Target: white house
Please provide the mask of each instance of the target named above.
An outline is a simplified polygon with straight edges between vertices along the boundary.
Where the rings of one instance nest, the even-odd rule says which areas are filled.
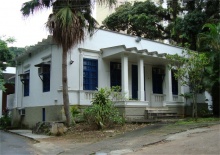
[[[184,114],[184,99],[177,94],[184,93],[184,89],[174,77],[172,71],[167,68],[169,63],[164,56],[167,54],[181,54],[183,49],[179,47],[169,45],[154,41],[105,30],[98,30],[91,37],[87,36],[84,42],[73,48],[69,51],[68,60],[68,76],[69,96],[71,105],[88,106],[97,87],[109,87],[119,85],[122,89],[122,93],[125,94],[125,100],[116,102],[116,106],[125,114],[126,118],[132,119],[143,118],[146,108],[156,108],[163,107],[168,108],[183,116]],[[30,127],[41,121],[57,121],[63,119],[63,114],[62,107],[63,103],[62,98],[62,58],[62,49],[52,42],[51,37],[49,37],[30,48],[23,54],[17,57],[16,61],[17,63],[16,77],[15,100],[12,113],[13,119],[13,124],[20,123],[26,124]]]

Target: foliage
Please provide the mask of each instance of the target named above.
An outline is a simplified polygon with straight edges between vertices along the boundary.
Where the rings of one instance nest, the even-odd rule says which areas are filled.
[[[134,2],[133,6],[132,4],[128,2],[123,5],[119,6],[116,10],[116,12],[112,14],[103,21],[103,28],[109,29],[111,30],[121,32],[119,31],[124,31],[128,34],[139,36],[146,38],[153,39],[163,39],[167,38],[166,33],[166,31],[162,25],[162,21],[164,20],[168,20],[169,18],[168,12],[160,6],[157,7],[153,2],[147,1],[143,1],[145,2]]]
[[[197,42],[198,50],[206,53],[206,55],[210,58],[210,62],[208,66],[205,69],[205,75],[203,83],[208,88],[207,90],[211,93],[212,97],[213,105],[213,114],[217,116],[220,116],[220,96],[219,98],[220,90],[220,43],[220,22],[216,24],[214,24],[208,23],[203,26],[204,32],[199,34]]]
[[[8,47],[7,43],[13,42],[15,40],[12,38],[8,38],[4,39],[3,37],[0,37],[0,90],[4,90],[3,91],[5,90],[4,86],[5,82],[3,78],[3,73],[1,72],[5,70],[7,66],[11,64],[13,59],[13,56]]]
[[[73,124],[75,124],[75,120],[77,116],[80,112],[79,107],[75,105],[73,106],[71,106],[70,110],[72,118]]]
[[[183,13],[185,13],[183,15],[173,19],[169,26],[171,31],[173,41],[182,46],[186,43],[190,44],[190,49],[193,50],[197,50],[196,46],[197,36],[197,35],[203,31],[202,28],[204,24],[208,22],[211,23],[216,23],[220,21],[220,9],[219,11],[220,5],[219,0],[213,0],[209,1],[205,0],[195,0],[191,1],[185,1],[185,6],[184,6],[180,9],[176,8],[180,11],[176,14]],[[175,7],[179,7],[179,5],[168,5],[168,9],[176,9]],[[170,0],[173,1],[177,1],[175,0]]]
[[[107,128],[111,127],[115,124],[122,124],[124,123],[124,119],[120,116],[118,111],[116,107],[114,107],[114,105],[112,101],[110,100],[110,96],[112,93],[112,89],[104,88],[100,88],[96,94],[95,92],[95,95],[92,101],[92,106],[85,109],[84,112],[84,117],[87,122],[91,125],[93,125],[97,127],[99,129]]]
[[[10,38],[5,40],[2,39],[2,37],[0,37],[0,68],[1,70],[5,70],[5,67],[6,69],[8,62],[9,64],[11,60],[12,61],[13,56],[12,53],[10,53],[7,43],[11,41],[11,40]]]
[[[197,35],[203,31],[202,27],[206,22],[212,23],[216,23],[220,21],[220,7],[219,0],[199,0],[185,1],[183,6],[179,0],[168,0],[167,3],[167,9],[162,8],[161,6],[157,6],[153,3],[149,1],[139,2],[130,3],[126,3],[116,8],[116,12],[110,15],[103,21],[103,26],[101,27],[108,29],[119,32],[124,32],[128,34],[139,36],[150,39],[159,40],[169,39],[170,43],[179,45],[184,47],[185,42],[189,44],[191,50],[196,50],[196,45]],[[168,22],[168,25],[164,25],[163,22]]]
[[[11,126],[11,117],[7,116],[9,115],[4,115],[4,116],[0,118],[0,127],[1,129],[5,129],[10,126]]]
[[[192,98],[192,93],[187,92],[187,93],[182,94],[178,95],[181,96],[185,98],[186,102],[187,105],[187,100],[191,98]]]
[[[205,13],[197,11],[194,11],[189,14],[187,14],[182,18],[178,17],[175,22],[172,26],[172,34],[171,38],[177,42],[177,43],[181,43],[181,44],[183,47],[185,43],[189,43],[190,45],[190,49],[195,50],[196,50],[196,44],[197,34],[201,32],[202,28],[202,26],[205,22]]]
[[[175,69],[176,71],[174,74],[175,77],[181,80],[181,85],[185,86],[189,86],[192,93],[193,104],[192,117],[198,118],[197,117],[197,104],[196,98],[197,100],[197,95],[202,89],[203,91],[203,86],[202,82],[203,82],[204,71],[205,65],[206,67],[209,63],[209,60],[204,53],[200,54],[199,53],[188,50],[184,50],[186,51],[183,51],[183,56],[180,56],[176,54],[174,55],[167,55],[167,60],[168,58],[171,62],[170,67],[171,69]]]
[[[25,48],[19,47],[9,47],[9,49],[14,56],[15,57],[22,54],[25,50]]]
[[[93,4],[91,0],[85,0],[81,1],[75,0],[31,0],[24,3],[21,9],[23,16],[28,16],[43,8],[48,8],[52,7],[52,12],[49,16],[46,26],[49,30],[52,35],[54,41],[60,46],[62,46],[62,85],[64,110],[66,118],[66,123],[68,127],[70,125],[70,121],[69,98],[68,90],[67,67],[67,52],[74,46],[83,41],[85,36],[88,32],[89,34],[93,34],[95,27],[97,23],[95,19],[91,16],[92,8],[91,4]],[[105,4],[111,7],[112,5],[116,3],[116,0],[97,0],[98,4],[104,5]]]

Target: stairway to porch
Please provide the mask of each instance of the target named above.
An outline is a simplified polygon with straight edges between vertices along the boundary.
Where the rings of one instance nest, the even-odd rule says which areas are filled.
[[[133,119],[127,122],[138,123],[152,123],[157,122],[170,121],[174,121],[179,118],[181,118],[181,116],[175,111],[170,110],[168,107],[151,107],[153,108],[148,107],[145,109],[145,113],[143,118],[135,119]]]
[[[145,113],[145,119],[163,119],[174,118],[178,118],[178,116],[177,112],[171,110],[170,111],[168,107],[156,107],[152,108],[146,108]]]

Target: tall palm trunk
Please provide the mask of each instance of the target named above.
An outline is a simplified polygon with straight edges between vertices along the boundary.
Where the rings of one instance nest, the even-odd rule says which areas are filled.
[[[68,87],[67,72],[67,52],[68,50],[64,48],[63,47],[62,58],[62,77],[63,93],[63,100],[64,110],[66,118],[66,125],[69,126],[70,126],[70,121],[69,106],[69,100]]]

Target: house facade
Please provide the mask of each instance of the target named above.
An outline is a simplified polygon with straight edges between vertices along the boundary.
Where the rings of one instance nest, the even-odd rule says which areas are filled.
[[[168,67],[169,62],[165,57],[166,54],[181,54],[183,49],[181,48],[158,42],[105,30],[97,30],[92,37],[87,36],[84,42],[71,49],[68,54],[68,64],[67,68],[68,74],[69,100],[71,105],[88,106],[92,104],[90,102],[97,88],[116,86],[121,86],[121,91],[124,96],[122,100],[116,102],[116,105],[119,109],[121,113],[129,119],[139,119],[144,117],[146,108],[157,108],[164,107],[176,112],[180,115],[184,115],[184,98],[178,95],[183,93],[188,90],[179,84],[181,82],[175,79],[172,71]],[[17,57],[16,61],[17,65],[16,72],[15,100],[12,109],[13,124],[21,123],[31,127],[40,121],[59,121],[64,119],[63,114],[62,85],[62,49],[55,44],[50,37],[29,48],[24,54]]]

